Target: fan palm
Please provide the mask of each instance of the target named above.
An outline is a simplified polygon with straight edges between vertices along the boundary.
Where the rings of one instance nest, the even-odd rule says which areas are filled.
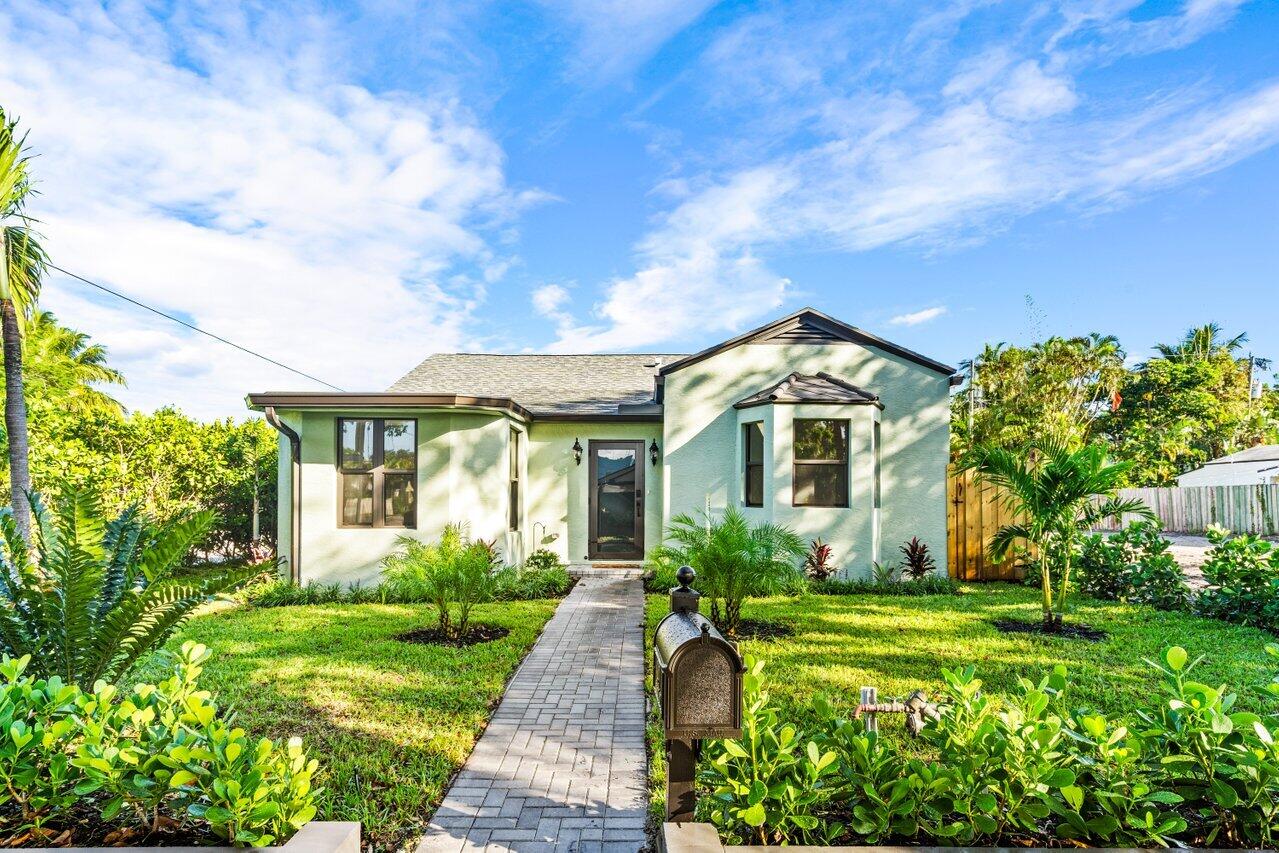
[[[1072,556],[1081,533],[1106,517],[1134,514],[1153,519],[1153,512],[1141,501],[1116,497],[1131,463],[1108,464],[1105,445],[1095,442],[1073,451],[1063,442],[1039,441],[1023,452],[988,446],[976,448],[967,466],[975,469],[981,479],[996,486],[1009,512],[1020,521],[1001,527],[992,537],[988,547],[993,560],[1002,561],[1020,540],[1030,545],[1041,570],[1043,617],[1046,631],[1060,628],[1068,591]],[[1055,568],[1060,581],[1054,603],[1053,577]]]
[[[31,546],[20,536],[11,512],[0,509],[0,652],[15,658],[30,655],[32,672],[42,677],[57,675],[88,690],[98,680],[117,681],[146,653],[158,647],[186,621],[198,605],[247,581],[258,570],[207,573],[178,580],[172,574],[190,548],[206,534],[214,519],[211,512],[198,512],[158,527],[132,507],[113,520],[105,520],[96,494],[69,491],[52,511],[44,507],[37,494],[32,496],[34,524]]]
[[[730,506],[719,519],[704,511],[698,518],[684,513],[673,517],[667,531],[668,544],[660,545],[651,552],[650,559],[660,565],[688,565],[696,569],[698,587],[711,603],[711,620],[727,634],[734,634],[740,625],[742,604],[748,596],[775,594],[794,584],[800,576],[799,562],[806,552],[804,541],[789,528],[769,523],[753,525],[739,509]]]
[[[31,488],[28,457],[27,416],[23,391],[21,336],[21,320],[34,310],[47,262],[47,258],[32,228],[32,221],[24,212],[25,201],[33,192],[29,171],[30,156],[25,152],[25,135],[18,135],[16,119],[12,119],[0,107],[0,333],[3,337],[3,359],[5,378],[5,427],[7,435],[13,517],[18,532],[25,539],[29,538],[30,508],[28,493]]]

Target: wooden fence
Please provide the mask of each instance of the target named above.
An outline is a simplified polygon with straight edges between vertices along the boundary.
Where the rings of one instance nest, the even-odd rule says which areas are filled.
[[[981,482],[973,471],[957,471],[952,467],[948,473],[947,486],[948,511],[947,560],[951,576],[963,581],[1018,580],[1024,573],[1012,556],[997,563],[990,559],[987,552],[990,537],[1002,526],[1015,520],[1014,516],[1008,512],[994,487]]]
[[[1157,514],[1166,532],[1201,534],[1212,524],[1227,528],[1236,533],[1247,533],[1279,537],[1279,485],[1234,485],[1211,487],[1207,486],[1195,487],[1140,488],[1120,490],[1120,497],[1140,499]],[[1128,516],[1121,520],[1108,519],[1103,529],[1118,529],[1135,518]]]

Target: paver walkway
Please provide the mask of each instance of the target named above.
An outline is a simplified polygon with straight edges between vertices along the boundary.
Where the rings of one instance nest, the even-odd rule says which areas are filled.
[[[632,577],[586,576],[561,604],[509,684],[500,705],[431,822],[417,853],[454,853],[477,850],[574,851],[581,853],[635,853],[645,844],[646,778],[643,637],[644,603],[642,585],[637,572]]]

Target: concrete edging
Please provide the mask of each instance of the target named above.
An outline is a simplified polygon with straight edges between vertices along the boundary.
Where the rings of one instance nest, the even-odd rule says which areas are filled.
[[[937,847],[903,846],[811,846],[795,845],[781,848],[723,845],[714,826],[706,823],[667,823],[661,825],[658,840],[659,853],[758,853],[771,849],[784,850],[790,853],[832,853],[836,851],[857,851],[861,853],[964,853],[968,851],[982,851],[986,853],[1062,853],[1062,848]],[[1142,853],[1136,848],[1086,848],[1099,853]],[[1196,853],[1231,853],[1231,851],[1195,848]]]
[[[361,824],[356,822],[314,821],[305,825],[283,845],[258,849],[265,851],[281,851],[285,853],[361,853]],[[88,847],[28,848],[24,849],[53,853],[66,853],[70,851],[93,851],[97,853],[146,853],[161,850],[171,853],[241,853],[245,849],[222,846],[153,846],[149,847]]]

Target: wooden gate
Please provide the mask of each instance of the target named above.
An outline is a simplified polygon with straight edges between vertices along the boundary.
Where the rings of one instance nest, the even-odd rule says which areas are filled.
[[[958,471],[953,466],[948,470],[947,487],[948,511],[947,515],[948,529],[947,533],[948,563],[951,576],[962,581],[1009,581],[1021,579],[1023,570],[1012,555],[1001,562],[994,562],[987,554],[990,537],[1001,527],[1015,520],[998,497],[997,488],[982,483],[974,471]]]

